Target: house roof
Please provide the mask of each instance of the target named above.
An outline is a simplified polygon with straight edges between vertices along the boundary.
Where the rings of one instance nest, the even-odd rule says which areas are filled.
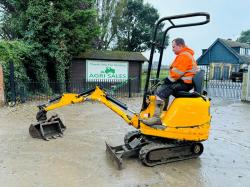
[[[109,51],[93,50],[89,50],[73,58],[93,59],[100,60],[111,60],[128,61],[133,61],[142,62],[147,61],[149,60],[145,57],[139,52],[135,52],[119,51]]]
[[[245,43],[242,43],[230,40],[226,40],[221,38],[218,38],[206,51],[206,52],[201,55],[197,60],[198,61],[205,55],[218,41],[224,45],[232,54],[234,54],[235,57],[238,58],[241,63],[245,63],[250,64],[250,55],[242,55],[238,54],[234,49],[231,48],[235,47],[250,48],[250,45]]]
[[[220,41],[221,40],[227,44],[229,46],[233,48],[234,47],[249,48],[250,48],[250,45],[246,43],[242,43],[228,39],[229,40],[221,39],[220,37]]]
[[[240,56],[243,60],[245,63],[250,64],[250,55],[240,55]]]

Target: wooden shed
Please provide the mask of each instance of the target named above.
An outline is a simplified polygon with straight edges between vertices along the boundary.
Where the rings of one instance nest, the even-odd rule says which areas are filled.
[[[78,56],[73,58],[69,71],[69,79],[72,85],[78,85],[73,87],[74,89],[79,88],[80,90],[85,89],[93,85],[100,84],[109,89],[122,89],[126,91],[130,88],[132,92],[139,92],[141,87],[141,81],[142,65],[145,61],[149,61],[141,53],[137,52],[111,51],[90,50],[83,53]]]

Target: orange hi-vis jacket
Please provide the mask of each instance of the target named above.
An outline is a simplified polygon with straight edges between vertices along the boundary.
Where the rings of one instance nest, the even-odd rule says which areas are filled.
[[[180,79],[181,79],[186,83],[190,84],[192,83],[192,79],[198,70],[197,64],[193,56],[194,54],[193,50],[187,47],[184,47],[179,54],[178,54],[173,62],[170,67],[170,70],[168,78],[171,82],[174,82]]]

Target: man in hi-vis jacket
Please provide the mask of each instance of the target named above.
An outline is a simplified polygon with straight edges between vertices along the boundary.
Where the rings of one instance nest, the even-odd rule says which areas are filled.
[[[163,109],[164,104],[164,100],[167,101],[170,95],[177,91],[188,91],[192,89],[193,88],[192,79],[198,70],[196,61],[195,60],[193,56],[194,54],[193,50],[187,47],[185,44],[184,40],[181,38],[177,38],[172,41],[172,49],[173,51],[176,55],[176,57],[172,64],[171,64],[168,77],[164,79],[164,83],[156,89],[156,94],[155,111],[153,116],[150,118],[142,120],[143,123],[149,126],[160,125],[161,125],[161,118],[160,120],[161,113]]]

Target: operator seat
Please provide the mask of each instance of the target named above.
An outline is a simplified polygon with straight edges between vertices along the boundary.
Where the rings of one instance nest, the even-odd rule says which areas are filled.
[[[193,78],[192,81],[193,81],[194,91],[192,92],[182,91],[178,91],[173,94],[174,97],[176,98],[185,97],[189,97],[193,98],[200,97],[200,96],[202,93],[203,92],[204,74],[205,73],[204,70],[200,70],[200,72],[199,70]]]

